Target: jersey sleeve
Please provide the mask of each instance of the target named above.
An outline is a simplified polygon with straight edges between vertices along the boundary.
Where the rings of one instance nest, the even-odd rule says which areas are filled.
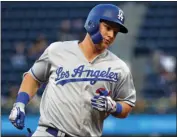
[[[28,72],[24,73],[25,76],[26,73],[30,73],[34,79],[41,83],[44,83],[48,81],[50,72],[51,64],[49,58],[49,47],[48,47],[39,58],[39,60],[38,58]]]
[[[123,74],[120,80],[120,83],[116,85],[115,92],[116,94],[114,99],[117,101],[123,101],[134,107],[135,106],[136,98],[136,92],[133,81],[132,75],[129,69],[128,70],[127,72],[124,72],[124,76]]]

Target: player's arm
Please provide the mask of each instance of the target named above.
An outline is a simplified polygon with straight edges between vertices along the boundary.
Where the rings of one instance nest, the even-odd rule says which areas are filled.
[[[25,110],[26,106],[32,98],[36,93],[40,85],[40,83],[45,83],[47,82],[49,78],[51,65],[50,66],[49,55],[49,46],[40,57],[39,59],[35,61],[35,62],[29,71],[24,75],[23,80],[20,87],[17,97],[16,101],[13,106],[13,107],[9,116],[9,119],[13,125],[19,129],[23,129],[24,127],[25,114]]]
[[[32,98],[36,93],[40,85],[38,81],[36,81],[28,72],[24,77],[19,90],[16,101],[13,106],[13,107],[9,116],[9,119],[13,125],[19,129],[23,129],[24,128],[25,114],[25,108],[26,106]]]
[[[127,74],[126,72],[122,79],[121,84],[117,85],[116,89],[115,90],[116,92],[117,90],[119,94],[117,94],[115,98],[116,100],[116,112],[111,114],[114,116],[120,118],[126,118],[130,112],[131,112],[133,107],[135,106],[136,96],[136,92],[133,81],[131,73],[129,69],[128,70]]]
[[[24,92],[28,94],[29,95],[29,99],[32,99],[33,97],[36,93],[40,86],[40,83],[31,76],[31,74],[27,73],[24,77],[20,87],[18,95],[20,92]]]
[[[128,115],[132,110],[132,106],[122,101],[118,101],[120,102],[116,102],[120,104],[122,108],[121,107],[121,112],[119,113],[112,113],[112,115],[118,118],[126,118]]]

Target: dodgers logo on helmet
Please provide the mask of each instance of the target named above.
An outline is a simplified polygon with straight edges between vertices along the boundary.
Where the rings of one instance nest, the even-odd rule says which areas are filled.
[[[122,10],[120,8],[118,14],[118,19],[121,21],[125,20],[124,19],[123,13],[124,14]]]

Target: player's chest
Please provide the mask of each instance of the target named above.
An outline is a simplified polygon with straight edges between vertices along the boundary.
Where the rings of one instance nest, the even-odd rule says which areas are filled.
[[[120,77],[120,73],[116,70],[116,68],[108,66],[107,67],[103,65],[100,64],[98,65],[86,63],[73,63],[71,60],[71,62],[60,64],[54,66],[53,65],[51,69],[52,75],[57,86],[58,85],[63,85],[71,83],[82,83],[82,84],[86,83],[92,85],[97,85],[101,86],[106,85],[113,84],[118,82]]]

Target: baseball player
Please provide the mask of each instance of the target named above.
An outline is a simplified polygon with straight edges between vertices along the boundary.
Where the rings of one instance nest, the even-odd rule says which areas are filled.
[[[64,137],[77,136],[101,136],[102,134],[103,125],[104,119],[111,114],[117,118],[125,118],[130,112],[135,105],[136,95],[131,73],[126,64],[119,58],[107,49],[115,39],[118,32],[127,33],[128,31],[124,24],[125,17],[123,11],[117,6],[110,4],[99,4],[91,10],[86,21],[85,26],[87,33],[83,41],[73,41],[55,42],[48,46],[48,47],[40,57],[33,65],[28,72],[24,73],[24,77],[20,87],[16,101],[13,106],[9,118],[12,123],[17,129],[24,129],[25,111],[25,107],[37,92],[37,90],[42,83],[47,83],[47,85],[42,96],[40,107],[40,117],[37,128],[32,136],[49,136],[53,137],[60,136]]]

